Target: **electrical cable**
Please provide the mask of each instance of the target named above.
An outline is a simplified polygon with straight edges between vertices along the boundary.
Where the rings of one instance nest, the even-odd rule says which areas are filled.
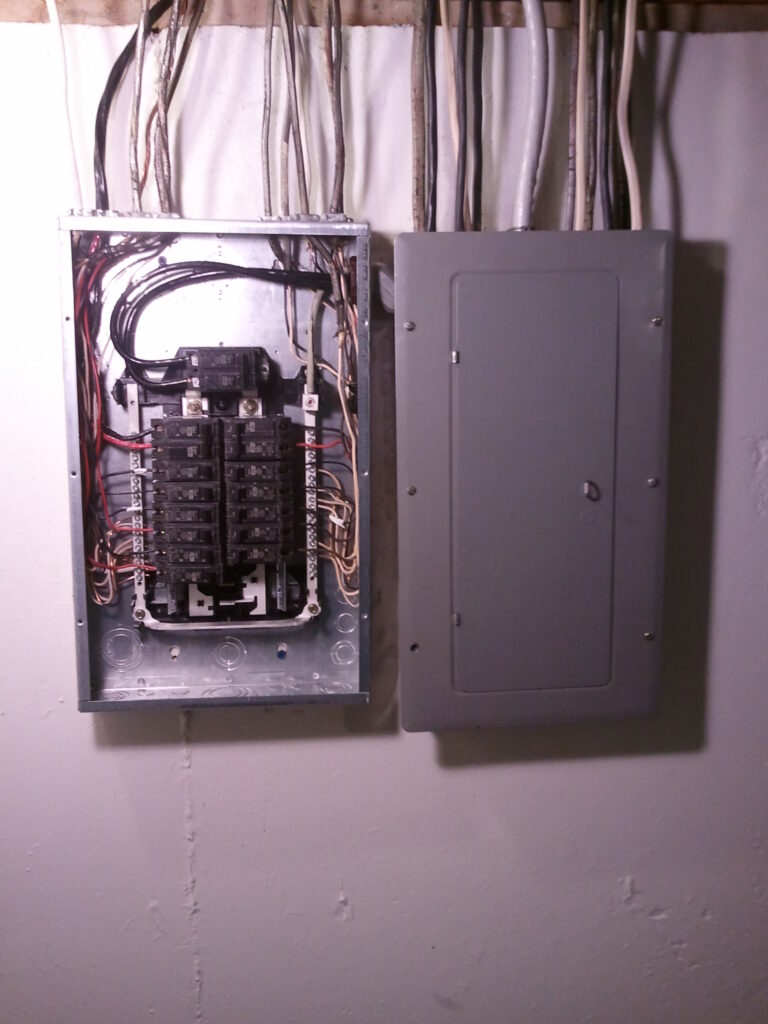
[[[161,211],[165,213],[173,212],[174,206],[172,189],[168,116],[170,99],[169,95],[170,79],[174,63],[176,46],[181,16],[181,0],[173,0],[159,77],[157,99],[157,117],[155,131],[155,170]]]
[[[411,108],[412,130],[412,214],[414,231],[421,232],[425,227],[425,164],[426,158],[425,135],[425,46],[426,24],[426,0],[416,0],[411,55]]]
[[[275,0],[268,0],[266,15],[263,70],[264,80],[263,90],[264,94],[262,125],[261,152],[262,162],[262,178],[265,216],[271,217],[273,212],[272,203],[270,159],[270,135],[272,100],[272,48],[274,32],[275,10]]]
[[[630,225],[632,230],[642,229],[641,193],[638,172],[632,145],[629,123],[629,104],[634,57],[637,16],[637,0],[627,0],[625,18],[622,63],[617,102],[617,119],[619,143],[628,186],[630,213]]]
[[[571,14],[569,65],[569,110],[568,133],[568,166],[565,217],[565,230],[574,230],[574,220],[576,167],[576,111],[579,45],[579,0],[571,0],[570,8]]]
[[[98,106],[95,123],[94,166],[95,201],[97,209],[105,210],[109,208],[109,199],[105,168],[105,159],[107,128],[109,114],[116,91],[136,51],[136,31],[119,55],[110,72]],[[149,22],[153,26],[171,6],[172,0],[159,0],[149,10]]]
[[[206,0],[197,0],[184,39],[181,50],[175,64],[168,95],[168,103],[171,104],[177,88],[190,48],[204,11]],[[147,120],[145,131],[145,159],[139,189],[139,198],[143,195],[148,177],[151,160],[151,146],[152,128],[157,116],[157,103],[155,103]]]
[[[604,230],[613,229],[613,217],[609,181],[610,156],[609,137],[612,103],[613,26],[613,0],[603,0],[602,15],[602,57],[599,84],[597,156],[598,162],[598,180],[603,226]]]
[[[482,227],[483,134],[483,60],[484,38],[482,11],[482,0],[472,0],[472,86],[473,108],[473,172],[471,214],[471,230],[479,231]]]
[[[547,108],[548,86],[548,43],[544,13],[543,0],[523,0],[527,31],[529,60],[528,91],[528,111],[520,174],[513,207],[513,230],[527,230],[531,228],[535,187],[542,148]]]
[[[438,163],[438,128],[435,38],[436,26],[437,0],[426,0],[425,51],[426,101],[426,180],[425,188],[426,202],[425,230],[432,232],[436,230],[437,183]]]
[[[300,209],[303,214],[309,213],[309,202],[301,132],[300,128],[296,76],[295,46],[293,12],[291,0],[279,0],[279,10],[281,21],[284,57],[288,82],[288,107],[294,144],[294,149],[299,195]]]
[[[465,231],[464,203],[466,184],[467,150],[467,43],[469,8],[469,0],[460,0],[456,51],[455,76],[456,102],[459,126],[454,210],[454,231]]]
[[[588,0],[579,0],[578,51],[576,102],[575,167],[574,230],[585,230],[585,221],[587,176],[587,141],[586,137],[587,93],[588,27]]]
[[[344,205],[344,186],[346,155],[345,148],[343,118],[342,87],[343,44],[340,0],[328,0],[327,17],[326,56],[328,61],[329,79],[333,115],[335,155],[334,176],[330,209],[331,213],[342,213]]]
[[[57,41],[56,51],[58,56],[59,70],[59,75],[62,85],[62,102],[70,161],[71,180],[73,195],[73,204],[79,208],[83,207],[83,198],[76,153],[69,103],[69,82],[64,34],[56,0],[46,0],[46,6],[49,20]]]
[[[598,0],[588,0],[588,45],[587,68],[587,122],[586,133],[587,179],[585,194],[585,215],[584,226],[586,230],[592,230],[596,187],[597,165],[597,44]]]
[[[145,55],[146,47],[146,36],[148,28],[149,0],[142,0],[141,12],[137,29],[134,60],[134,80],[130,126],[129,161],[133,208],[134,211],[142,211],[138,150],[139,120]]]
[[[448,89],[448,105],[454,153],[454,157],[458,156],[459,134],[458,115],[455,88],[456,65],[451,32],[448,0],[439,0],[442,34],[444,44],[445,78]]]

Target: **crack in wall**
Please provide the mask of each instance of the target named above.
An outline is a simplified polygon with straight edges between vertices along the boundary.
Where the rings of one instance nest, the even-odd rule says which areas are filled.
[[[203,973],[198,922],[200,908],[198,896],[196,833],[191,771],[191,710],[182,710],[180,714],[180,733],[182,745],[182,755],[180,764],[183,798],[184,838],[187,866],[187,880],[184,887],[185,897],[184,903],[189,929],[189,944],[192,954],[192,964],[193,974],[191,987],[196,1021],[203,1022],[202,1004],[203,982]]]

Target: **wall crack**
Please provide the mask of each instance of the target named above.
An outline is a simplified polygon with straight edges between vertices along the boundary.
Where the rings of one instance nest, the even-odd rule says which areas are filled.
[[[202,1004],[203,982],[203,972],[198,921],[200,910],[198,894],[197,860],[195,814],[192,788],[191,763],[191,710],[182,710],[180,714],[180,732],[182,744],[181,771],[181,781],[183,797],[183,835],[187,866],[187,880],[184,886],[184,904],[189,932],[189,946],[192,956],[192,976],[191,989],[196,1022],[203,1022]]]

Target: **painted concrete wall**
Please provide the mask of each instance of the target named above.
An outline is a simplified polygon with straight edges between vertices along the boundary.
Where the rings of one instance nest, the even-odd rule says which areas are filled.
[[[638,75],[639,148],[653,226],[677,226],[685,239],[678,270],[664,706],[656,722],[441,736],[400,734],[390,723],[394,676],[392,598],[391,370],[385,332],[378,335],[378,501],[376,707],[371,713],[244,711],[85,717],[76,712],[53,216],[70,201],[48,34],[44,27],[0,27],[0,159],[2,416],[2,687],[0,699],[0,1020],[14,1024],[242,1023],[433,1022],[455,1019],[492,1024],[756,1024],[768,1020],[767,603],[768,517],[768,231],[768,37],[657,37],[646,41]],[[181,197],[187,214],[256,215],[259,211],[260,33],[218,29],[202,35],[177,136],[187,167]],[[408,33],[397,29],[350,33],[351,176],[347,207],[386,236],[409,227]],[[490,224],[508,224],[526,74],[520,34],[492,36],[488,213]],[[74,131],[85,173],[97,92],[126,32],[72,29]],[[556,224],[565,141],[560,100],[548,148],[543,224]],[[127,203],[126,159],[113,151],[117,205]],[[567,41],[561,35],[554,69],[561,82]],[[650,110],[661,115],[651,138]]]

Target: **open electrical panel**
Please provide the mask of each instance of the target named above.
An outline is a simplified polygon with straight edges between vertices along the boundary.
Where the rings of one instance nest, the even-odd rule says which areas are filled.
[[[168,218],[101,215],[66,218],[61,224],[65,304],[65,351],[80,708],[90,710],[124,707],[365,700],[367,690],[368,602],[368,229],[339,217],[240,223],[199,222]]]

